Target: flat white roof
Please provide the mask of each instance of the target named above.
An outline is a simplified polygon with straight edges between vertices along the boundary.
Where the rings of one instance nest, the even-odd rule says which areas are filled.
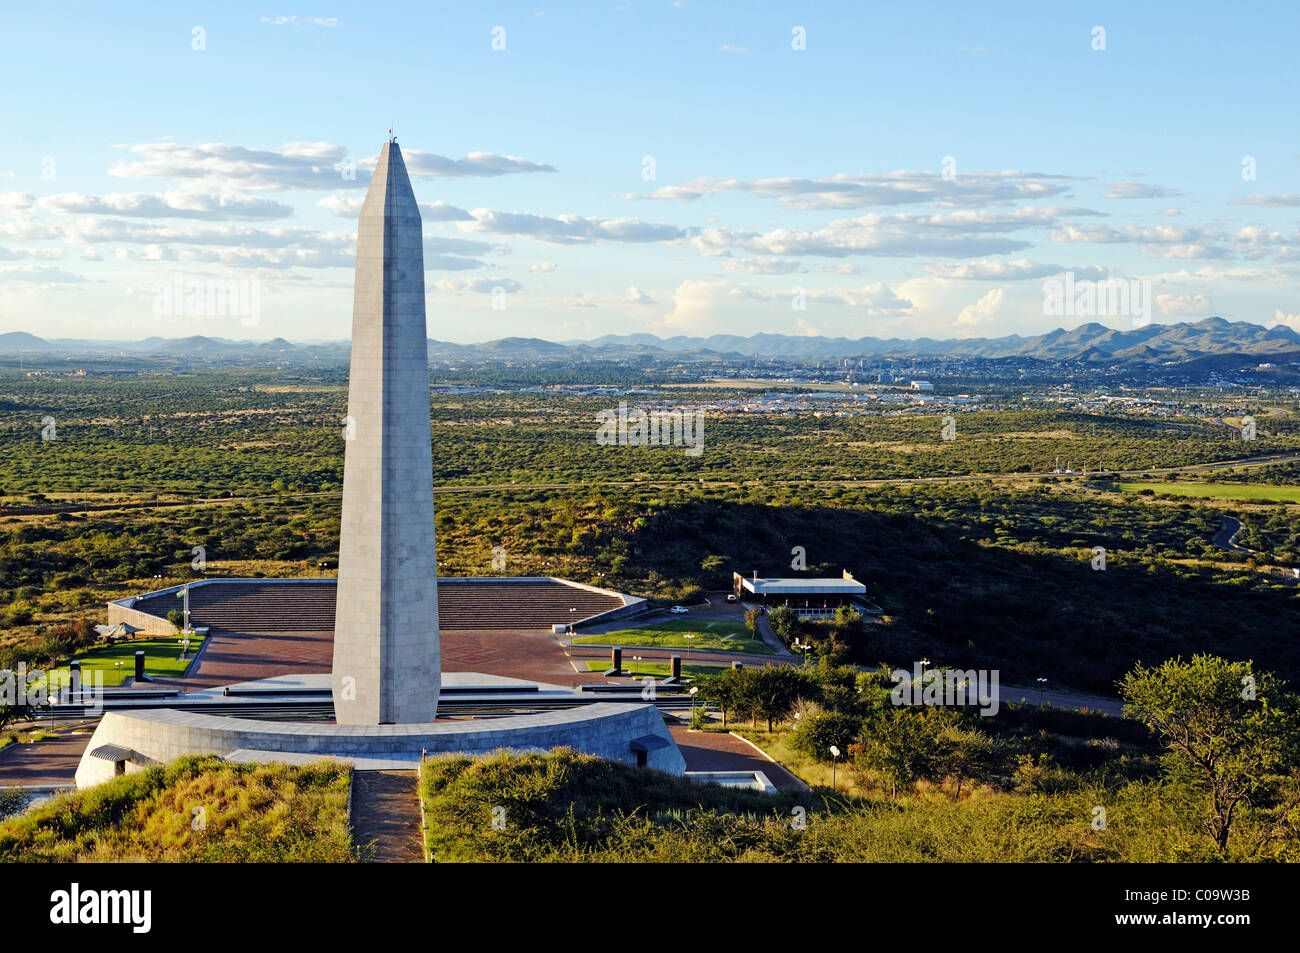
[[[757,594],[802,594],[823,593],[846,594],[865,594],[865,585],[855,580],[839,578],[760,578],[756,581],[751,577],[743,577],[744,588]]]

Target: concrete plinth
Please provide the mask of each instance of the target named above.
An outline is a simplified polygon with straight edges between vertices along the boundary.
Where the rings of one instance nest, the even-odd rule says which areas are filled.
[[[307,756],[409,761],[421,752],[483,754],[498,750],[547,750],[566,746],[585,753],[646,766],[681,776],[686,764],[655,706],[600,703],[576,708],[501,718],[421,724],[359,726],[262,721],[172,710],[107,713],[100,722],[77,769],[76,779],[79,789],[111,779],[120,763],[128,774],[187,755],[214,754],[239,760],[289,760],[300,763]]]

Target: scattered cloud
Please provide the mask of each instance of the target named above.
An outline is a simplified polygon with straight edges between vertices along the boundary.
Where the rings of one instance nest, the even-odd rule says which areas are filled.
[[[1067,176],[1005,170],[992,172],[970,171],[947,177],[937,172],[918,171],[860,174],[839,174],[817,179],[790,177],[768,178],[749,181],[726,178],[701,178],[661,188],[647,194],[627,193],[622,198],[690,201],[728,191],[738,191],[761,197],[774,199],[784,206],[797,210],[848,209],[915,204],[930,204],[944,208],[973,208],[1054,197],[1068,190],[1077,179]]]
[[[259,18],[262,22],[274,25],[333,27],[339,26],[339,20],[334,17],[308,17],[300,18],[295,15],[289,16],[263,16]]]
[[[798,271],[802,263],[797,259],[765,258],[745,258],[741,259],[729,259],[723,263],[724,269],[732,271],[741,271],[753,274],[786,274]]]
[[[515,293],[522,289],[523,285],[512,279],[500,277],[482,277],[469,279],[453,278],[441,279],[434,283],[434,287],[441,291],[453,293],[471,292],[476,293],[495,293],[499,290],[505,293]]]
[[[722,228],[705,229],[690,237],[690,244],[706,256],[730,255],[732,251],[783,256],[806,255],[833,257],[862,256],[931,256],[961,258],[1005,254],[1028,248],[1031,243],[1022,239],[1006,237],[1006,233],[1053,224],[1059,216],[1095,214],[1086,209],[1025,206],[1010,210],[964,210],[932,215],[897,214],[893,215],[872,214],[855,218],[835,220],[816,230],[782,228],[763,233],[738,233]]]
[[[716,316],[719,298],[726,293],[726,281],[716,280],[686,279],[679,284],[673,295],[672,310],[663,315],[663,324],[671,329],[686,330],[696,334]]]
[[[474,221],[461,224],[461,228],[468,231],[485,232],[517,238],[526,238],[556,244],[587,244],[598,241],[626,242],[630,243],[671,241],[687,237],[688,232],[673,225],[648,223],[633,219],[602,219],[572,215],[552,217],[516,212],[505,212],[480,208],[470,211]]]
[[[823,289],[789,289],[778,291],[749,288],[733,288],[728,291],[729,296],[764,301],[778,301],[790,303],[797,292],[807,303],[828,304],[865,310],[867,317],[878,317],[910,311],[913,307],[912,301],[897,297],[882,281],[856,289],[831,290]]]
[[[63,249],[55,247],[49,248],[12,248],[0,247],[0,261],[11,261],[32,258],[50,260],[61,259],[64,254]]]
[[[1153,298],[1157,309],[1161,314],[1172,315],[1191,315],[1208,314],[1211,309],[1210,297],[1204,293],[1188,294],[1157,293]]]
[[[52,265],[27,265],[16,268],[6,269],[0,269],[0,282],[34,282],[51,285],[81,283],[87,281],[84,277]]]
[[[1113,183],[1103,197],[1109,199],[1143,199],[1176,197],[1182,193],[1174,189],[1128,180]]]
[[[1106,269],[1095,266],[1084,266],[1072,268],[1057,265],[1037,263],[1026,259],[1001,261],[979,260],[957,263],[943,263],[926,266],[926,271],[934,277],[958,280],[985,280],[1010,281],[1042,278],[1070,271],[1079,279],[1099,279],[1106,276]]]
[[[1255,206],[1277,208],[1293,208],[1300,207],[1300,194],[1275,194],[1273,195],[1257,195],[1231,201],[1227,204],[1241,206]]]
[[[220,220],[264,220],[290,217],[294,211],[293,206],[281,202],[237,195],[175,191],[162,193],[116,193],[100,196],[77,193],[61,193],[40,198],[38,204],[41,208],[60,214],[91,214],[155,218],[178,218]]]
[[[961,310],[953,323],[958,328],[973,327],[990,323],[997,315],[1001,307],[1004,297],[1004,290],[996,287],[988,292],[973,304],[965,307]]]
[[[1294,330],[1300,331],[1300,314],[1289,314],[1278,308],[1274,313],[1274,326],[1280,325],[1284,325],[1288,326]]]
[[[120,178],[170,178],[205,183],[217,191],[252,190],[313,190],[363,188],[368,184],[368,174],[377,161],[377,155],[357,160],[343,146],[324,142],[285,143],[278,151],[215,143],[188,146],[166,141],[123,146],[134,158],[120,160],[109,167],[109,175]],[[408,172],[413,176],[448,177],[488,176],[493,177],[512,173],[555,172],[552,166],[518,157],[478,151],[457,159],[416,150],[402,151]]]

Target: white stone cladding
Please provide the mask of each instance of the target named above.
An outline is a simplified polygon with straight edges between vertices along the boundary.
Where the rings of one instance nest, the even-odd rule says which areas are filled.
[[[104,745],[116,745],[131,750],[133,759],[125,765],[128,774],[190,754],[226,755],[245,748],[268,753],[266,760],[276,760],[269,752],[344,757],[368,757],[419,752],[482,754],[498,750],[550,750],[561,746],[614,760],[636,763],[632,740],[649,737],[662,738],[663,745],[649,752],[647,766],[680,776],[686,764],[655,706],[621,703],[598,703],[575,708],[499,718],[414,725],[355,726],[263,721],[172,710],[105,713],[80,762],[75,779],[79,788],[92,786],[114,777],[114,763],[92,757],[90,753]]]
[[[435,718],[440,682],[440,653],[437,607],[429,385],[421,217],[398,145],[391,141],[383,146],[359,216],[340,544],[339,573],[332,671],[336,720],[343,725],[428,723]]]

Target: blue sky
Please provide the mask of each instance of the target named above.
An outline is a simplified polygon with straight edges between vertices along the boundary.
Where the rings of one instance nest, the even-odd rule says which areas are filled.
[[[425,216],[429,335],[470,342],[515,334],[568,340],[612,333],[787,333],[929,337],[1031,334],[1092,319],[1120,328],[1134,324],[1128,313],[1059,318],[1044,314],[1044,282],[1070,270],[1077,279],[1150,281],[1156,322],[1221,316],[1300,328],[1300,149],[1294,120],[1299,13],[1290,5],[1132,4],[920,4],[644,2],[561,4],[521,4],[138,4],[128,11],[91,4],[30,5],[7,10],[0,40],[0,129],[0,328],[58,337],[129,338],[202,334],[234,338],[341,339],[349,333],[355,208],[390,122],[406,154]],[[180,277],[187,282],[255,282],[261,306],[255,324],[225,315],[157,314],[155,289]]]

